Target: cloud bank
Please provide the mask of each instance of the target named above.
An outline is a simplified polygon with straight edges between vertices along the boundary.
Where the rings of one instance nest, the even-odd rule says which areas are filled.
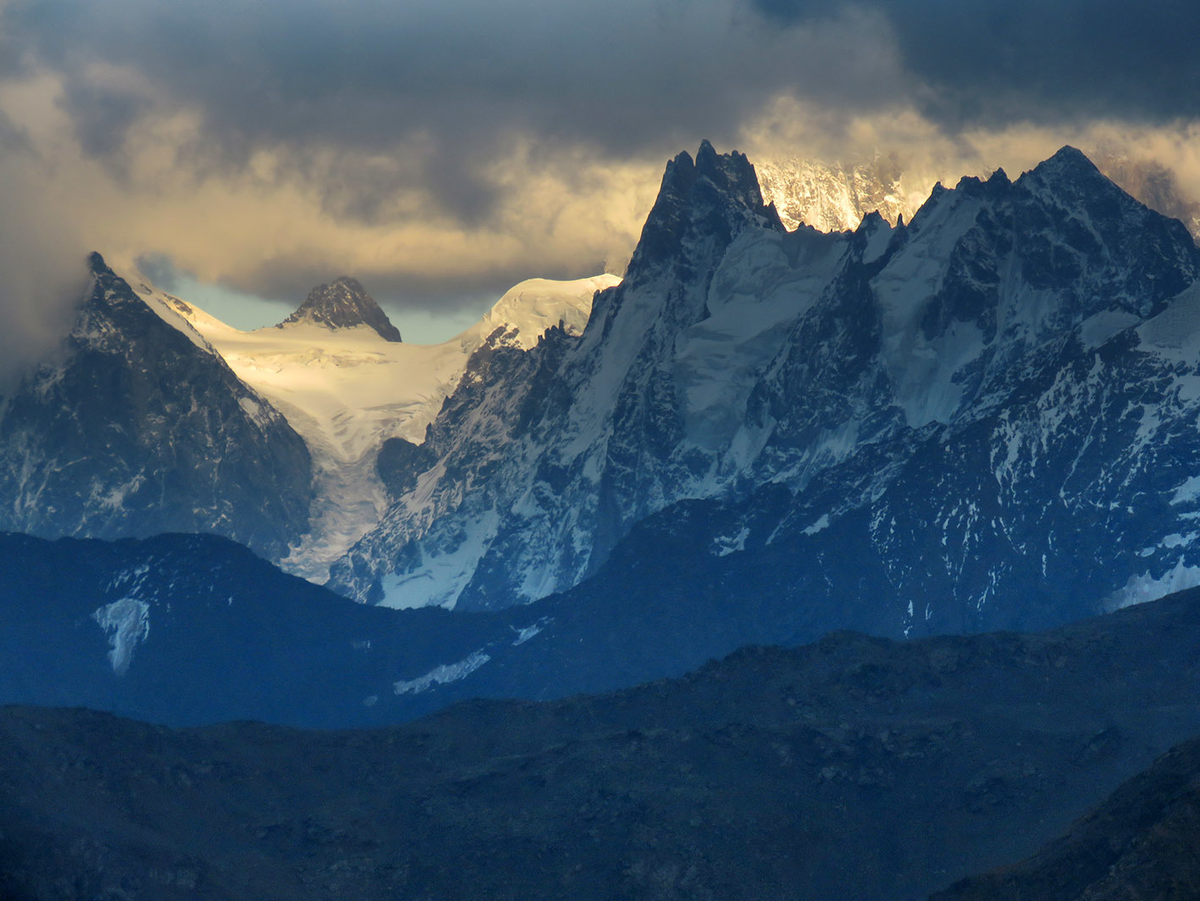
[[[30,178],[38,163],[23,132],[0,119],[0,210],[5,211],[0,217],[0,388],[6,387],[57,346],[64,334],[69,330],[75,305],[81,297],[88,281],[81,238],[58,212],[67,205],[62,198],[47,197],[42,191],[50,179],[47,172]]]
[[[22,187],[0,195],[8,232],[102,250],[118,263],[156,253],[197,279],[296,304],[314,283],[353,273],[390,306],[452,316],[528,276],[574,277],[623,268],[654,196],[665,159],[705,138],[759,158],[810,155],[833,159],[886,151],[929,183],[1003,165],[1015,174],[1070,141],[1086,148],[1102,143],[1173,166],[1182,187],[1200,197],[1200,162],[1192,150],[1200,111],[1200,58],[1189,45],[1200,11],[1185,3],[1064,0],[1056,4],[863,0],[817,4],[811,0],[627,0],[550,5],[538,0],[434,2],[174,0],[1,0],[0,5],[0,147],[5,149],[3,178]]]

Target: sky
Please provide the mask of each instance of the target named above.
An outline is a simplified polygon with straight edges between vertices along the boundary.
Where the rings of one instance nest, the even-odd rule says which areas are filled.
[[[805,156],[844,161],[884,151],[932,182],[1002,166],[1014,176],[1065,144],[1108,148],[1170,167],[1189,196],[1200,198],[1200,65],[1191,39],[1200,32],[1200,6],[1193,2],[1092,0],[824,0],[438,0],[0,0],[0,357],[20,360],[60,332],[80,285],[83,254],[97,249],[119,267],[140,260],[162,285],[244,327],[278,321],[320,283],[345,273],[360,278],[411,340],[439,340],[467,325],[513,284],[528,277],[575,278],[624,268],[655,195],[666,160],[706,139],[759,160]]]

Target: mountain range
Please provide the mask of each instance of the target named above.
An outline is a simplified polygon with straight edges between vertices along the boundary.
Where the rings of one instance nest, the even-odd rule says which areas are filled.
[[[1186,897],[1200,869],[1185,840],[1195,822],[1196,745],[1200,719],[1195,638],[1200,578],[1200,252],[1186,227],[1133,199],[1070,146],[1016,179],[967,177],[894,222],[867,211],[852,229],[788,228],[748,159],[704,145],[671,161],[624,278],[521,282],[474,327],[438,347],[408,345],[360,283],[346,276],[320,286],[280,325],[243,332],[93,254],[91,284],[59,349],[6,391],[0,408],[0,567],[0,702],[33,705],[0,709],[0,893],[16,898],[595,897],[1022,897]],[[856,169],[816,185],[828,197],[838,179],[859,202],[873,191]]]
[[[826,232],[853,231],[870,212],[877,212],[893,226],[902,218],[909,221],[928,197],[935,180],[907,170],[900,160],[892,155],[877,152],[847,161],[824,161],[809,157],[778,157],[759,161],[756,167],[764,200],[775,206],[783,223],[791,231],[804,224]],[[1101,146],[1088,151],[1088,156],[1104,175],[1140,202],[1163,215],[1182,221],[1196,240],[1200,238],[1200,203],[1188,198],[1173,171],[1158,163],[1135,159],[1115,147]],[[985,177],[984,172],[966,173]]]
[[[698,558],[713,558],[727,585],[785,572],[773,602],[809,624],[808,637],[844,625],[892,635],[1048,625],[1184,586],[1194,579],[1195,459],[1195,291],[1200,254],[1185,228],[1135,202],[1069,147],[1014,182],[1001,173],[937,191],[903,229],[871,216],[854,233],[786,232],[762,200],[749,162],[705,148],[673,160],[623,283],[599,295],[581,339],[551,335],[530,353],[490,355],[441,410],[410,477],[411,488],[333,570],[332,586],[360,599],[400,605],[422,602],[484,610],[529,601],[591,579],[634,525],[663,529],[683,549],[670,563],[683,587]],[[607,587],[613,597],[631,590],[632,576]],[[710,499],[703,516],[683,513]]]
[[[329,565],[380,518],[388,500],[375,463],[382,444],[392,438],[418,443],[446,395],[456,386],[472,353],[483,346],[528,347],[552,324],[577,334],[585,323],[592,292],[620,281],[613,275],[562,283],[537,278],[515,286],[475,325],[441,346],[405,345],[384,312],[356,280],[345,277],[315,288],[298,310],[277,326],[246,332],[230,327],[180,298],[158,290],[135,269],[122,278],[95,253],[89,261],[93,281],[60,348],[4,394],[0,424],[0,527],[47,537],[146,537],[163,532],[211,532],[235,539],[293,572],[324,581]]]
[[[747,642],[803,643],[839,627],[898,637],[1055,625],[1196,584],[1200,460],[1191,429],[1200,413],[1196,347],[1200,345],[1200,252],[1183,226],[1135,202],[1071,147],[1012,182],[1003,172],[936,191],[906,225],[868,215],[853,232],[786,231],[746,157],[703,147],[672,160],[625,277],[519,284],[478,324],[447,344],[424,348],[396,341],[380,308],[353,278],[321,286],[280,326],[242,333],[133,275],[124,281],[93,256],[93,286],[65,347],[5,399],[0,446],[7,528],[41,536],[146,537],[164,531],[213,532],[242,541],[269,560],[363,602],[487,612],[547,600],[515,617],[544,625],[523,654],[529,674],[559,667],[567,639],[581,645],[560,684],[591,691],[679,673]],[[485,641],[435,665],[455,666],[479,652],[500,663]],[[468,672],[449,692],[504,683]],[[533,676],[511,690],[532,697]],[[613,623],[611,642],[594,624]]]

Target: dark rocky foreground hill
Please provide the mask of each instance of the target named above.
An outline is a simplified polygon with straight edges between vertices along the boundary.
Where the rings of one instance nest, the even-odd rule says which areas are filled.
[[[456,616],[444,610],[399,611],[356,604],[304,580],[283,573],[242,546],[216,536],[170,535],[115,541],[63,539],[52,542],[24,535],[0,533],[0,703],[90,707],[171,725],[194,725],[232,719],[252,719],[310,727],[363,726],[395,723],[449,704],[436,690],[396,693],[395,682],[411,680],[494,645],[509,649],[519,629],[536,620],[526,610],[500,616]]]
[[[686,677],[611,694],[543,703],[469,701],[417,723],[373,731],[305,732],[245,722],[176,731],[86,711],[9,707],[0,713],[0,894],[10,898],[237,899],[374,898],[919,899],[964,877],[1029,856],[1173,745],[1200,732],[1200,590],[1041,634],[947,637],[900,643],[843,632],[801,649],[746,649]]]
[[[1176,747],[1119,789],[1097,809],[1076,823],[1067,834],[1024,863],[960,882],[931,901],[1012,901],[1035,898],[1060,899],[1064,901],[1124,901],[1128,899],[1153,899],[1157,901],[1186,901],[1200,897],[1200,738]]]

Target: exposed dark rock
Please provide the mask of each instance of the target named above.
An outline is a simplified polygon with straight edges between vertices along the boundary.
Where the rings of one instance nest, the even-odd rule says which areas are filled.
[[[314,288],[299,308],[281,323],[279,328],[293,323],[310,322],[336,329],[367,325],[387,341],[398,342],[402,341],[401,334],[357,279],[343,275],[329,284],[321,284]]]
[[[436,456],[424,445],[418,445],[399,437],[394,437],[386,440],[380,448],[376,465],[377,472],[387,491],[389,497],[395,500],[416,486],[418,476],[436,462]]]

